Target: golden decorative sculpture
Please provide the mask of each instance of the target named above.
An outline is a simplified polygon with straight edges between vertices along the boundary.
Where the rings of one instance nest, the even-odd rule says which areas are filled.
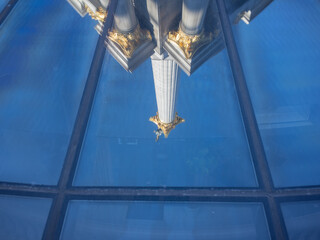
[[[173,31],[169,32],[168,39],[169,41],[174,43],[176,44],[180,47],[184,54],[187,59],[193,58],[192,57],[198,49],[212,41],[213,37],[213,35],[210,31],[210,33],[205,33],[203,29],[200,34],[196,35],[189,35],[185,34],[179,27],[178,31]]]
[[[109,32],[108,38],[113,42],[119,46],[122,52],[126,57],[131,58],[135,50],[142,44],[148,41],[151,41],[152,39],[150,32],[148,30],[140,28],[139,23],[136,28],[132,32],[128,33],[122,33],[115,29],[115,28],[110,31]]]
[[[157,114],[154,116],[149,118],[149,122],[150,121],[154,123],[158,126],[158,129],[161,129],[163,134],[165,135],[165,138],[167,138],[171,130],[175,128],[178,124],[185,122],[185,120],[177,115],[177,113],[176,112],[175,119],[170,123],[165,123],[161,122],[160,117],[159,119],[158,111]],[[157,134],[157,138],[156,141],[157,141],[160,135]]]
[[[93,12],[87,5],[85,6],[86,10],[91,17],[92,19],[100,21],[104,23],[106,19],[107,15],[107,11],[105,10],[101,7],[100,6],[96,12]]]

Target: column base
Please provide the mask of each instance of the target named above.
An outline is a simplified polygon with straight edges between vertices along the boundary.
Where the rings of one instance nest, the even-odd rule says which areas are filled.
[[[210,33],[206,33],[202,30],[201,34],[193,35],[188,35],[184,33],[181,29],[181,27],[179,27],[178,31],[173,31],[169,32],[168,39],[168,41],[175,43],[182,50],[184,54],[187,59],[191,59],[194,54],[203,46],[211,42],[213,38],[213,34],[209,32]]]
[[[165,138],[167,138],[171,130],[173,130],[176,126],[177,125],[181,123],[185,122],[185,120],[177,115],[177,112],[175,118],[172,123],[165,123],[161,122],[160,117],[159,119],[158,111],[157,114],[154,116],[149,118],[149,122],[150,121],[154,123],[158,126],[158,131],[160,128],[162,132],[165,136]],[[161,134],[157,134],[157,137],[156,142]]]
[[[200,47],[193,53],[192,57],[188,59],[185,54],[182,48],[175,42],[168,39],[164,42],[164,48],[169,54],[176,62],[183,71],[189,76],[207,61],[208,59],[217,54],[225,47],[223,38],[220,30],[215,28],[212,32],[212,39],[209,43],[205,44]]]
[[[85,8],[87,12],[91,17],[93,19],[99,21],[103,23],[105,22],[107,15],[107,11],[101,7],[98,7],[97,11],[95,12],[94,12],[86,5],[85,4]]]
[[[127,33],[122,33],[120,32],[116,29],[115,28],[110,31],[109,30],[108,39],[113,42],[120,48],[122,52],[127,58],[131,58],[137,48],[143,44],[147,42],[151,42],[153,40],[149,31],[144,29],[141,29],[139,25],[137,25],[137,26],[134,30],[134,31]]]

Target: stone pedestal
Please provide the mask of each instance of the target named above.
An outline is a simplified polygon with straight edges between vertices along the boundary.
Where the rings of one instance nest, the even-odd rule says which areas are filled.
[[[219,38],[219,29],[204,29],[205,22],[207,11],[211,10],[213,3],[209,6],[209,0],[183,0],[182,13],[182,17],[178,29],[174,29],[169,32],[167,39],[164,45],[165,50],[172,56],[186,74],[190,75],[209,58],[218,51],[221,50],[221,41]],[[211,25],[215,25],[213,22]]]
[[[114,16],[114,20],[115,26],[109,31],[105,44],[107,48],[112,55],[126,70],[131,72],[149,57],[151,56],[155,47],[155,43],[152,41],[152,37],[150,33],[147,29],[142,29],[139,24],[138,20],[135,14],[135,10],[132,4],[131,0],[118,0],[118,4]]]

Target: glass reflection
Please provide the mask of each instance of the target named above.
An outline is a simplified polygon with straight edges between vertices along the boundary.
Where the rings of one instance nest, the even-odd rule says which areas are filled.
[[[208,239],[240,239],[262,239],[260,240],[270,239],[267,222],[262,204],[258,203],[231,203],[175,202],[141,202],[125,201],[121,202],[111,201],[71,201],[68,207],[66,217],[61,235],[61,239],[70,239],[74,238],[79,239],[135,239],[139,240],[152,239],[173,239],[177,240]]]
[[[92,22],[80,18],[64,0],[49,1],[35,0],[19,1],[0,27],[0,181],[39,184],[55,185],[58,181],[65,157],[77,112],[97,41],[97,35],[92,33]]]
[[[234,31],[255,112],[275,186],[282,187],[320,185],[320,163],[319,159],[320,153],[320,84],[319,80],[320,70],[320,43],[319,39],[320,35],[320,13],[320,2],[315,0],[300,1],[296,0],[280,0],[273,3],[256,19],[248,26],[243,24],[235,26]]]
[[[320,227],[319,229],[320,223],[320,201],[311,201],[309,202],[302,202],[282,203],[281,206],[286,226],[290,240],[303,239],[315,240],[320,239]]]
[[[224,186],[242,186],[253,187],[257,185],[238,105],[231,72],[225,50],[202,66],[204,71],[197,71],[190,77],[181,73],[181,81],[177,106],[180,112],[187,120],[170,133],[169,137],[163,141],[155,142],[153,134],[154,126],[148,122],[148,118],[157,108],[156,104],[151,63],[147,61],[138,68],[131,74],[124,71],[121,67],[110,55],[106,56],[90,119],[79,162],[74,183],[75,185],[102,186]]]
[[[106,56],[93,110],[82,151],[74,183],[78,185],[137,186],[232,186],[253,187],[257,184],[245,135],[233,82],[220,27],[217,7],[214,1],[203,0],[199,1],[160,1],[154,5],[149,1],[135,1],[134,6],[130,0],[119,0],[114,17],[114,24],[110,29],[105,43],[110,55]],[[88,1],[69,1],[83,16],[86,12],[99,14],[99,9],[103,8],[102,3],[96,2],[91,6]],[[151,140],[152,131],[156,133],[156,142],[163,133],[168,138],[155,146]],[[146,122],[148,119],[157,125],[156,130]],[[98,26],[104,26],[105,18],[98,20]],[[102,35],[102,27],[96,27],[97,32]],[[126,73],[122,68],[134,73]],[[194,72],[201,66],[201,71]]]
[[[0,12],[5,8],[9,1],[10,0],[4,0],[0,2]]]
[[[204,63],[207,59],[221,50],[222,42],[221,32],[217,22],[217,10],[215,4],[211,3],[209,8],[209,0],[189,1],[191,0],[177,1],[160,1],[156,3],[139,1],[135,2],[128,0],[119,0],[118,5],[114,14],[114,24],[108,32],[106,40],[106,47],[115,59],[128,71],[132,71],[148,58],[151,57],[157,105],[157,111],[156,115],[149,118],[150,121],[156,124],[158,129],[154,131],[156,135],[156,142],[162,134],[167,138],[171,130],[181,123],[185,121],[183,118],[179,117],[176,111],[177,94],[180,80],[180,70],[181,68],[189,75],[197,68]],[[69,2],[78,12],[82,17],[88,13],[93,19],[98,21],[96,29],[99,34],[103,34],[103,27],[107,16],[109,1],[103,0],[98,1],[80,0],[69,0]],[[148,20],[147,17],[156,19],[153,21]]]
[[[22,239],[29,240],[33,240],[42,239],[42,235],[50,208],[52,200],[44,198],[38,198],[24,197],[1,195],[0,198],[0,239],[11,240]]]

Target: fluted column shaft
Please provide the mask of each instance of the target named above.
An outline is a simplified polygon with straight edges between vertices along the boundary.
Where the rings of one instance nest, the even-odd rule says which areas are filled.
[[[109,1],[111,0],[68,0],[68,1],[75,10],[83,17],[86,15],[87,11],[86,7],[87,7],[94,13],[96,13],[98,11],[99,7],[101,7],[106,10],[109,4]]]
[[[174,121],[175,117],[175,108],[177,96],[177,92],[180,78],[180,70],[177,64],[173,60],[167,59],[161,60],[163,59],[152,59],[152,65],[154,80],[156,96],[159,116],[161,122],[166,123],[170,123]]]
[[[86,12],[85,5],[82,1],[76,0],[68,0],[69,4],[83,17],[85,16]]]
[[[182,15],[181,25],[180,26],[183,32],[189,35],[195,35],[200,33],[203,27],[204,20],[208,5],[209,1],[210,0],[183,0]]]
[[[91,11],[95,13],[100,5],[100,2],[95,0],[94,1],[90,0],[82,0],[83,4],[84,4],[89,8],[90,8]]]
[[[109,0],[100,0],[100,2],[103,8],[106,9],[107,9],[107,8],[109,4]]]
[[[118,0],[118,4],[114,17],[115,25],[117,30],[123,33],[128,33],[134,30],[136,27],[138,23],[132,3],[130,0]]]

